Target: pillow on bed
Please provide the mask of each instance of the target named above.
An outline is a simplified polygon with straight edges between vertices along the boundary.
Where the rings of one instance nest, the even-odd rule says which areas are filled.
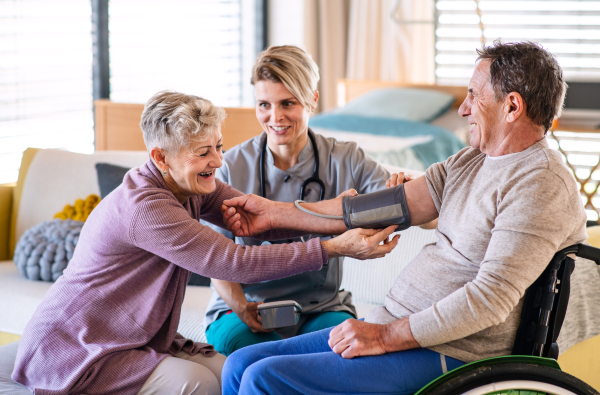
[[[452,105],[455,99],[453,95],[438,91],[426,89],[396,88],[384,88],[370,91],[350,101],[344,106],[333,111],[333,113],[339,114],[396,119],[401,119],[422,122],[429,122],[447,111]]]

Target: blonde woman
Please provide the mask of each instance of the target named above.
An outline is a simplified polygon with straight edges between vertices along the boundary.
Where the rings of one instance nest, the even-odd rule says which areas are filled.
[[[12,378],[38,394],[192,394],[219,394],[221,371],[225,357],[215,352],[212,346],[183,338],[177,331],[186,287],[191,272],[231,281],[255,282],[280,278],[308,270],[318,270],[340,251],[359,257],[379,256],[395,247],[395,242],[378,246],[392,231],[379,232],[356,230],[331,240],[312,239],[308,242],[282,246],[242,247],[200,223],[200,219],[222,227],[222,201],[242,194],[215,178],[215,172],[222,164],[222,140],[220,125],[225,117],[224,110],[199,97],[166,91],[154,95],[147,103],[142,116],[141,126],[150,158],[146,164],[127,173],[121,185],[104,199],[91,214],[83,228],[73,257],[64,273],[51,288],[26,328],[20,344]],[[349,245],[362,246],[352,250]]]
[[[252,71],[251,82],[255,88],[257,118],[265,130],[262,134],[231,149],[224,156],[223,165],[215,174],[220,180],[247,194],[252,193],[277,201],[290,202],[300,199],[310,202],[331,199],[352,188],[361,194],[383,189],[390,174],[380,165],[372,160],[354,142],[340,142],[313,132],[308,126],[310,115],[317,105],[319,97],[317,86],[319,79],[319,68],[306,52],[296,46],[273,46],[259,54]],[[215,290],[206,312],[205,321],[207,339],[220,353],[227,355],[245,346],[311,332],[337,325],[349,318],[358,318],[349,292],[338,292],[342,274],[342,259],[332,258],[327,266],[318,271],[306,272],[282,279],[252,284],[243,284],[213,279],[212,284]],[[302,306],[303,313],[297,325],[275,331],[263,328],[257,310],[258,303],[293,299]],[[261,242],[251,238],[235,238],[237,244],[244,245],[257,245]],[[309,241],[311,234],[301,238],[289,239],[282,242]],[[230,233],[221,231],[232,238]]]

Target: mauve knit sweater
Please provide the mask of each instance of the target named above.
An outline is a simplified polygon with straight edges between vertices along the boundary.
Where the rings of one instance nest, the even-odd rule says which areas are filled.
[[[20,343],[12,378],[39,394],[137,394],[152,372],[163,359],[182,350],[192,355],[201,352],[210,356],[215,355],[211,346],[185,339],[177,333],[182,303],[190,271],[209,277],[245,283],[276,279],[309,270],[319,270],[328,257],[319,240],[314,239],[304,243],[280,244],[256,247],[241,247],[226,237],[199,223],[199,219],[223,226],[220,208],[225,200],[242,194],[217,180],[215,192],[190,198],[184,205],[180,205],[151,161],[127,173],[122,184],[96,207],[83,227],[75,253],[64,273],[51,288],[28,324]]]

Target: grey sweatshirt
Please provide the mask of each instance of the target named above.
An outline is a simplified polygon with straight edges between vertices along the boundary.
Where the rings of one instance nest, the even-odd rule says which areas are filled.
[[[408,316],[413,335],[421,346],[466,362],[502,355],[510,355],[519,323],[524,292],[539,277],[557,250],[585,240],[586,216],[574,178],[563,162],[559,153],[548,148],[547,141],[543,139],[522,152],[498,157],[490,157],[473,148],[466,148],[444,162],[432,165],[426,172],[427,185],[439,214],[436,243],[425,246],[401,273],[385,299],[385,305],[371,311],[366,318],[366,322],[387,323]]]

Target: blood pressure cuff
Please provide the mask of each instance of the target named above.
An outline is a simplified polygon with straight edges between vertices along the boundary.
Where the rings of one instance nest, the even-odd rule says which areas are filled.
[[[411,226],[411,220],[407,205],[403,184],[394,187],[385,189],[375,192],[367,194],[355,196],[347,196],[343,197],[343,220],[348,230],[355,228],[383,228],[392,225],[398,225],[397,231],[404,230]]]

